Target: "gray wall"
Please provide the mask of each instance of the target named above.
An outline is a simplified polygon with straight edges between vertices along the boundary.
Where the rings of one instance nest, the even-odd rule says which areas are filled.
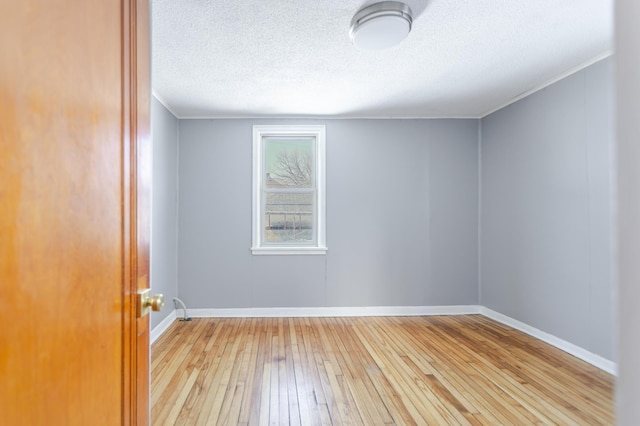
[[[178,131],[178,121],[157,99],[152,98],[151,110],[152,144],[152,214],[151,247],[151,283],[152,293],[164,293],[166,306],[161,312],[154,312],[151,316],[151,328],[155,327],[168,315],[173,311],[173,305],[172,298],[178,296],[177,274],[177,185],[178,147],[177,143]]]
[[[618,1],[616,17],[616,62],[618,127],[617,125],[618,142],[617,146],[618,154],[618,215],[619,261],[618,265],[619,283],[618,287],[619,303],[619,374],[616,391],[617,415],[617,423],[622,426],[636,426],[640,417],[640,340],[640,263],[637,258],[640,251],[640,193],[637,186],[640,181],[640,121],[638,115],[640,108],[640,51],[637,44],[640,39],[640,3],[632,1]]]
[[[461,305],[478,303],[477,249],[478,209],[478,120],[238,120],[181,120],[179,128],[179,241],[178,245],[180,296],[189,307],[198,308]],[[251,235],[251,170],[252,124],[326,124],[327,144],[327,242],[329,250],[327,256],[254,256],[250,255]]]
[[[481,266],[480,301],[482,305],[573,343],[608,359],[614,359],[614,290],[612,276],[612,223],[611,188],[613,129],[613,59],[608,58],[481,120]]]

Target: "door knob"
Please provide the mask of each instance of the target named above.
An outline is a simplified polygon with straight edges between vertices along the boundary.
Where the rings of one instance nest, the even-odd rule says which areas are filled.
[[[164,299],[163,294],[159,294],[152,296],[144,303],[146,303],[146,307],[151,307],[152,311],[159,311],[163,308],[164,304]]]
[[[164,304],[164,296],[161,294],[151,296],[150,289],[146,289],[142,290],[139,290],[137,297],[137,317],[139,318],[144,316],[148,314],[151,310],[155,311],[159,311],[163,308]]]

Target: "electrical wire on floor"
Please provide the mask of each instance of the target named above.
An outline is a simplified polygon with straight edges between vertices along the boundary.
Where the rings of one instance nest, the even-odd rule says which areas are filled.
[[[178,320],[181,321],[190,321],[193,319],[187,315],[187,308],[183,301],[180,299],[174,296],[173,300],[175,309],[178,309],[179,307],[183,309],[183,317]]]

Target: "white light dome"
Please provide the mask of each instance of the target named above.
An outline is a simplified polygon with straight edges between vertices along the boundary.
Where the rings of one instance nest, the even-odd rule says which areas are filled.
[[[359,11],[354,17],[351,23],[350,34],[351,39],[354,45],[360,49],[373,50],[379,50],[391,47],[399,43],[406,38],[411,29],[412,21],[412,13],[410,8],[406,5],[402,3],[393,1],[385,1],[368,6]]]

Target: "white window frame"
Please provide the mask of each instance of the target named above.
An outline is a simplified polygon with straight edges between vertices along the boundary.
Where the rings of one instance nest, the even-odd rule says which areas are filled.
[[[251,251],[253,255],[322,255],[327,252],[326,239],[326,148],[325,125],[253,125],[253,187],[252,210],[252,244]],[[315,137],[315,175],[317,216],[315,225],[316,245],[272,245],[266,244],[262,239],[264,224],[262,180],[265,176],[264,167],[264,145],[263,141],[265,137],[279,137],[277,136],[289,137],[293,136],[310,137]]]

